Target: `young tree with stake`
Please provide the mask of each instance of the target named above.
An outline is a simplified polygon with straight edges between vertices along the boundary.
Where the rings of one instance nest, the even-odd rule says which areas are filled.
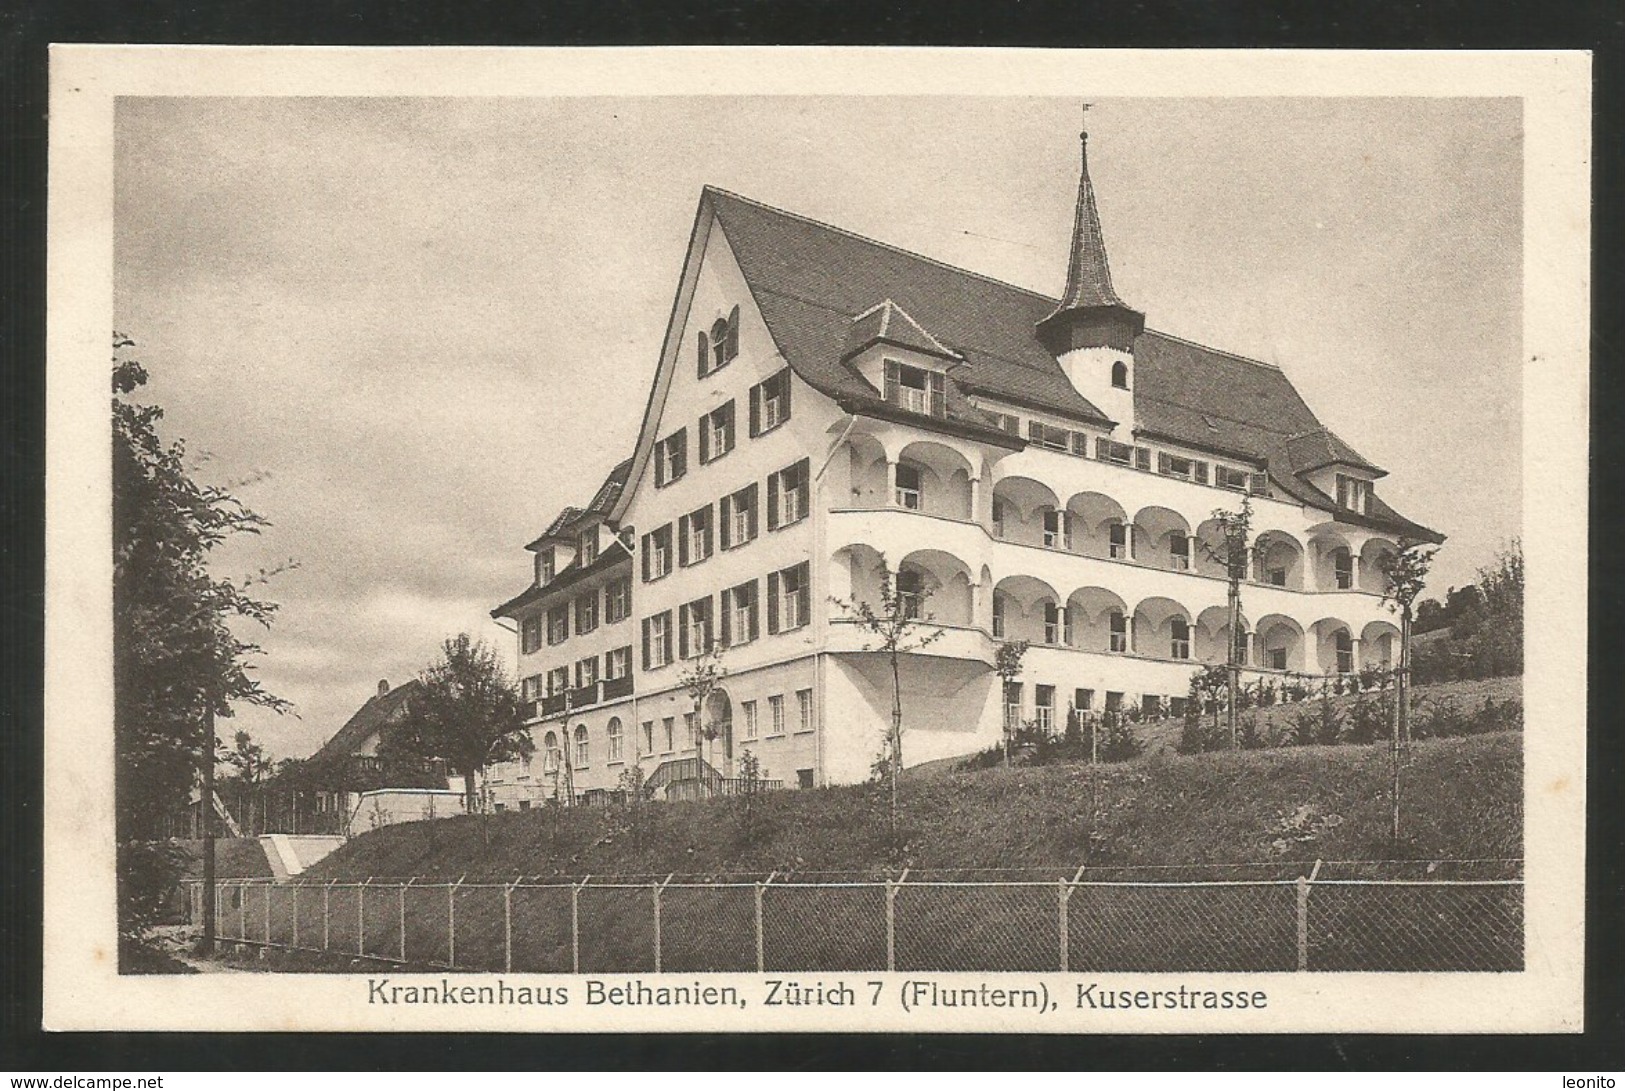
[[[711,767],[712,744],[720,737],[725,724],[717,721],[708,721],[705,717],[705,706],[728,673],[723,659],[728,646],[719,640],[713,642],[691,661],[679,676],[679,681],[693,702],[697,752],[703,746],[706,765]],[[702,777],[702,783],[709,785],[709,780]]]
[[[1240,666],[1243,655],[1241,624],[1241,583],[1246,579],[1253,560],[1255,549],[1251,539],[1252,510],[1249,497],[1244,497],[1239,510],[1215,509],[1210,516],[1220,527],[1221,540],[1217,548],[1203,542],[1203,550],[1209,558],[1224,565],[1226,573],[1229,634],[1226,665],[1227,717],[1231,749],[1239,747],[1237,720]]]
[[[1392,798],[1391,839],[1398,842],[1400,819],[1400,770],[1401,748],[1409,745],[1409,727],[1411,636],[1414,606],[1424,588],[1437,548],[1411,539],[1402,539],[1396,552],[1385,554],[1379,563],[1385,580],[1384,599],[1398,608],[1401,619],[1400,659],[1397,673],[1398,689],[1391,745],[1391,792]]]
[[[888,738],[888,767],[890,787],[890,825],[894,842],[897,834],[897,784],[902,764],[902,698],[900,678],[900,656],[920,650],[941,638],[943,629],[930,627],[935,617],[923,609],[931,591],[923,586],[916,592],[905,592],[898,587],[897,574],[880,555],[878,603],[859,600],[850,603],[833,597],[831,602],[851,617],[866,636],[864,646],[866,651],[879,651],[888,657],[892,680],[891,723]]]
[[[1005,640],[997,646],[995,656],[995,672],[1001,681],[1001,717],[1004,739],[1004,763],[1007,768],[1011,765],[1011,754],[1016,717],[1010,714],[1008,698],[1009,688],[1016,683],[1022,673],[1022,663],[1030,643],[1024,640]]]

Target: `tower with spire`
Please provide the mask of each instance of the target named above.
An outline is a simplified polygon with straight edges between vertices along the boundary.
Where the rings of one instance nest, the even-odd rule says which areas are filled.
[[[1144,327],[1144,314],[1123,302],[1112,285],[1104,238],[1088,168],[1087,130],[1080,132],[1081,169],[1066,285],[1058,307],[1036,325],[1037,337],[1056,358],[1076,390],[1120,426],[1122,435],[1133,430],[1134,344]]]

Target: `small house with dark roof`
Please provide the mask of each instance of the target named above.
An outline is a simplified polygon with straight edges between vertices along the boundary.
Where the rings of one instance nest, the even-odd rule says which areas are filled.
[[[1321,422],[1282,368],[1161,332],[1114,288],[1084,140],[1064,288],[1056,299],[711,187],[703,189],[656,376],[630,453],[584,508],[566,507],[528,548],[537,556],[529,586],[492,612],[519,627],[519,664],[543,766],[526,789],[534,799],[611,792],[634,765],[665,795],[734,790],[747,752],[776,784],[807,786],[865,780],[890,723],[890,665],[853,621],[851,605],[878,602],[885,570],[936,639],[902,658],[904,760],[910,764],[976,751],[997,742],[1008,716],[1059,730],[1069,709],[1177,708],[1197,667],[1239,655],[1250,678],[1290,671],[1346,673],[1395,661],[1398,631],[1384,600],[1383,559],[1409,541],[1442,542],[1442,535],[1394,510],[1375,488],[1384,472]],[[1254,556],[1233,626],[1217,511],[1252,510]],[[698,658],[721,647],[727,675],[697,712],[682,679]],[[992,668],[1000,642],[1029,641],[1020,682],[1004,689]]]

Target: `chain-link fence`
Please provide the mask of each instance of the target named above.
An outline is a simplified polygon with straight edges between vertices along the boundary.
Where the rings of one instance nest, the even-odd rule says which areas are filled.
[[[1289,877],[1270,865],[1236,865],[1225,878],[1184,879],[1160,869],[1100,869],[1074,872],[902,873],[894,876],[630,877],[506,881],[370,880],[363,882],[228,880],[216,888],[217,936],[226,943],[329,955],[324,964],[343,969],[358,960],[423,968],[546,973],[926,971],[1513,971],[1523,968],[1523,883],[1503,861],[1459,861],[1378,868],[1356,860]],[[202,919],[204,888],[194,882],[188,898],[194,924]],[[1374,877],[1397,868],[1420,876]]]

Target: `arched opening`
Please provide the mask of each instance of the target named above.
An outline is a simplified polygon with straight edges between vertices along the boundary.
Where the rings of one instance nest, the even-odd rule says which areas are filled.
[[[1183,570],[1189,570],[1192,565],[1191,527],[1182,515],[1168,508],[1154,505],[1139,509],[1134,518],[1135,541],[1133,551],[1134,558],[1140,563],[1155,567]]]
[[[1387,670],[1398,665],[1400,633],[1396,626],[1386,621],[1372,621],[1362,629],[1359,653],[1360,667]]]
[[[1135,608],[1132,625],[1131,645],[1134,652],[1159,658],[1186,659],[1191,658],[1190,635],[1191,614],[1180,604],[1161,595],[1143,599]]]
[[[1128,365],[1124,360],[1113,361],[1111,368],[1111,380],[1113,388],[1124,389],[1129,389],[1128,376]]]
[[[1195,531],[1192,551],[1195,571],[1201,574],[1222,578],[1228,578],[1227,557],[1227,543],[1222,524],[1216,519],[1210,518],[1199,524]],[[1251,575],[1250,570],[1242,574],[1243,580]]]
[[[622,720],[618,717],[612,717],[607,723],[607,751],[606,762],[615,763],[624,761],[624,736]]]
[[[993,495],[993,533],[995,537],[1024,544],[1043,545],[1043,521],[1041,513],[1044,509],[1053,509],[1059,506],[1055,493],[1042,483],[1026,477],[1014,476],[1000,479],[995,485]]]
[[[969,565],[947,551],[929,550],[912,551],[901,560],[898,570],[898,591],[911,597],[914,607],[911,616],[918,617],[930,616],[934,621],[951,625],[968,626],[973,623],[974,611],[973,592]]]
[[[1070,516],[1074,550],[1089,556],[1104,558],[1126,557],[1126,541],[1122,528],[1128,521],[1124,507],[1110,496],[1096,492],[1085,492],[1072,495],[1065,508]],[[1114,553],[1114,526],[1117,545]]]
[[[1091,586],[1073,590],[1066,603],[1071,620],[1072,646],[1089,651],[1127,653],[1127,607],[1123,599],[1114,592],[1098,586]]]
[[[1228,606],[1212,606],[1205,609],[1198,615],[1194,631],[1194,657],[1205,662],[1221,664],[1229,663],[1229,647],[1231,638],[1230,615]],[[1246,643],[1242,639],[1237,646],[1237,663],[1243,665],[1248,663]],[[1238,634],[1238,639],[1251,629],[1243,613]]]
[[[1353,552],[1348,541],[1336,530],[1320,529],[1311,536],[1309,546],[1314,572],[1314,589],[1324,591],[1352,589],[1352,560]]]
[[[707,697],[704,707],[704,729],[708,735],[715,734],[715,740],[711,747],[710,753],[713,758],[720,758],[725,774],[732,768],[734,739],[732,701],[727,691],[720,687],[713,690]]]
[[[1002,639],[1027,641],[1032,644],[1060,643],[1065,631],[1057,631],[1055,625],[1062,625],[1055,612],[1060,598],[1047,583],[1032,576],[1019,575],[1002,578],[995,587],[995,635]]]
[[[554,731],[550,730],[545,734],[543,742],[543,773],[550,776],[558,773],[562,769],[563,761],[563,754],[558,734]]]
[[[584,724],[580,724],[575,728],[574,737],[575,750],[574,763],[577,768],[586,768],[590,763],[590,752],[588,727]]]
[[[1357,589],[1377,594],[1384,594],[1388,590],[1386,568],[1398,551],[1396,543],[1380,537],[1374,537],[1367,540],[1360,549],[1357,575]]]
[[[971,478],[973,466],[961,453],[941,443],[918,441],[905,445],[899,456],[893,503],[897,507],[960,520],[973,518]]]
[[[1260,534],[1255,538],[1253,579],[1258,583],[1296,590],[1303,590],[1303,548],[1296,538],[1284,532],[1272,530]]]
[[[1283,615],[1273,614],[1259,618],[1255,636],[1257,647],[1256,666],[1266,669],[1300,671],[1304,670],[1303,648],[1304,634],[1302,627],[1294,620]]]
[[[1324,618],[1315,622],[1310,629],[1315,649],[1315,670],[1343,674],[1352,673],[1354,669],[1354,654],[1352,634],[1345,622],[1335,618]]]
[[[850,498],[846,502],[846,506],[870,509],[888,507],[892,501],[889,489],[886,449],[875,436],[861,430],[853,430],[846,441]]]

